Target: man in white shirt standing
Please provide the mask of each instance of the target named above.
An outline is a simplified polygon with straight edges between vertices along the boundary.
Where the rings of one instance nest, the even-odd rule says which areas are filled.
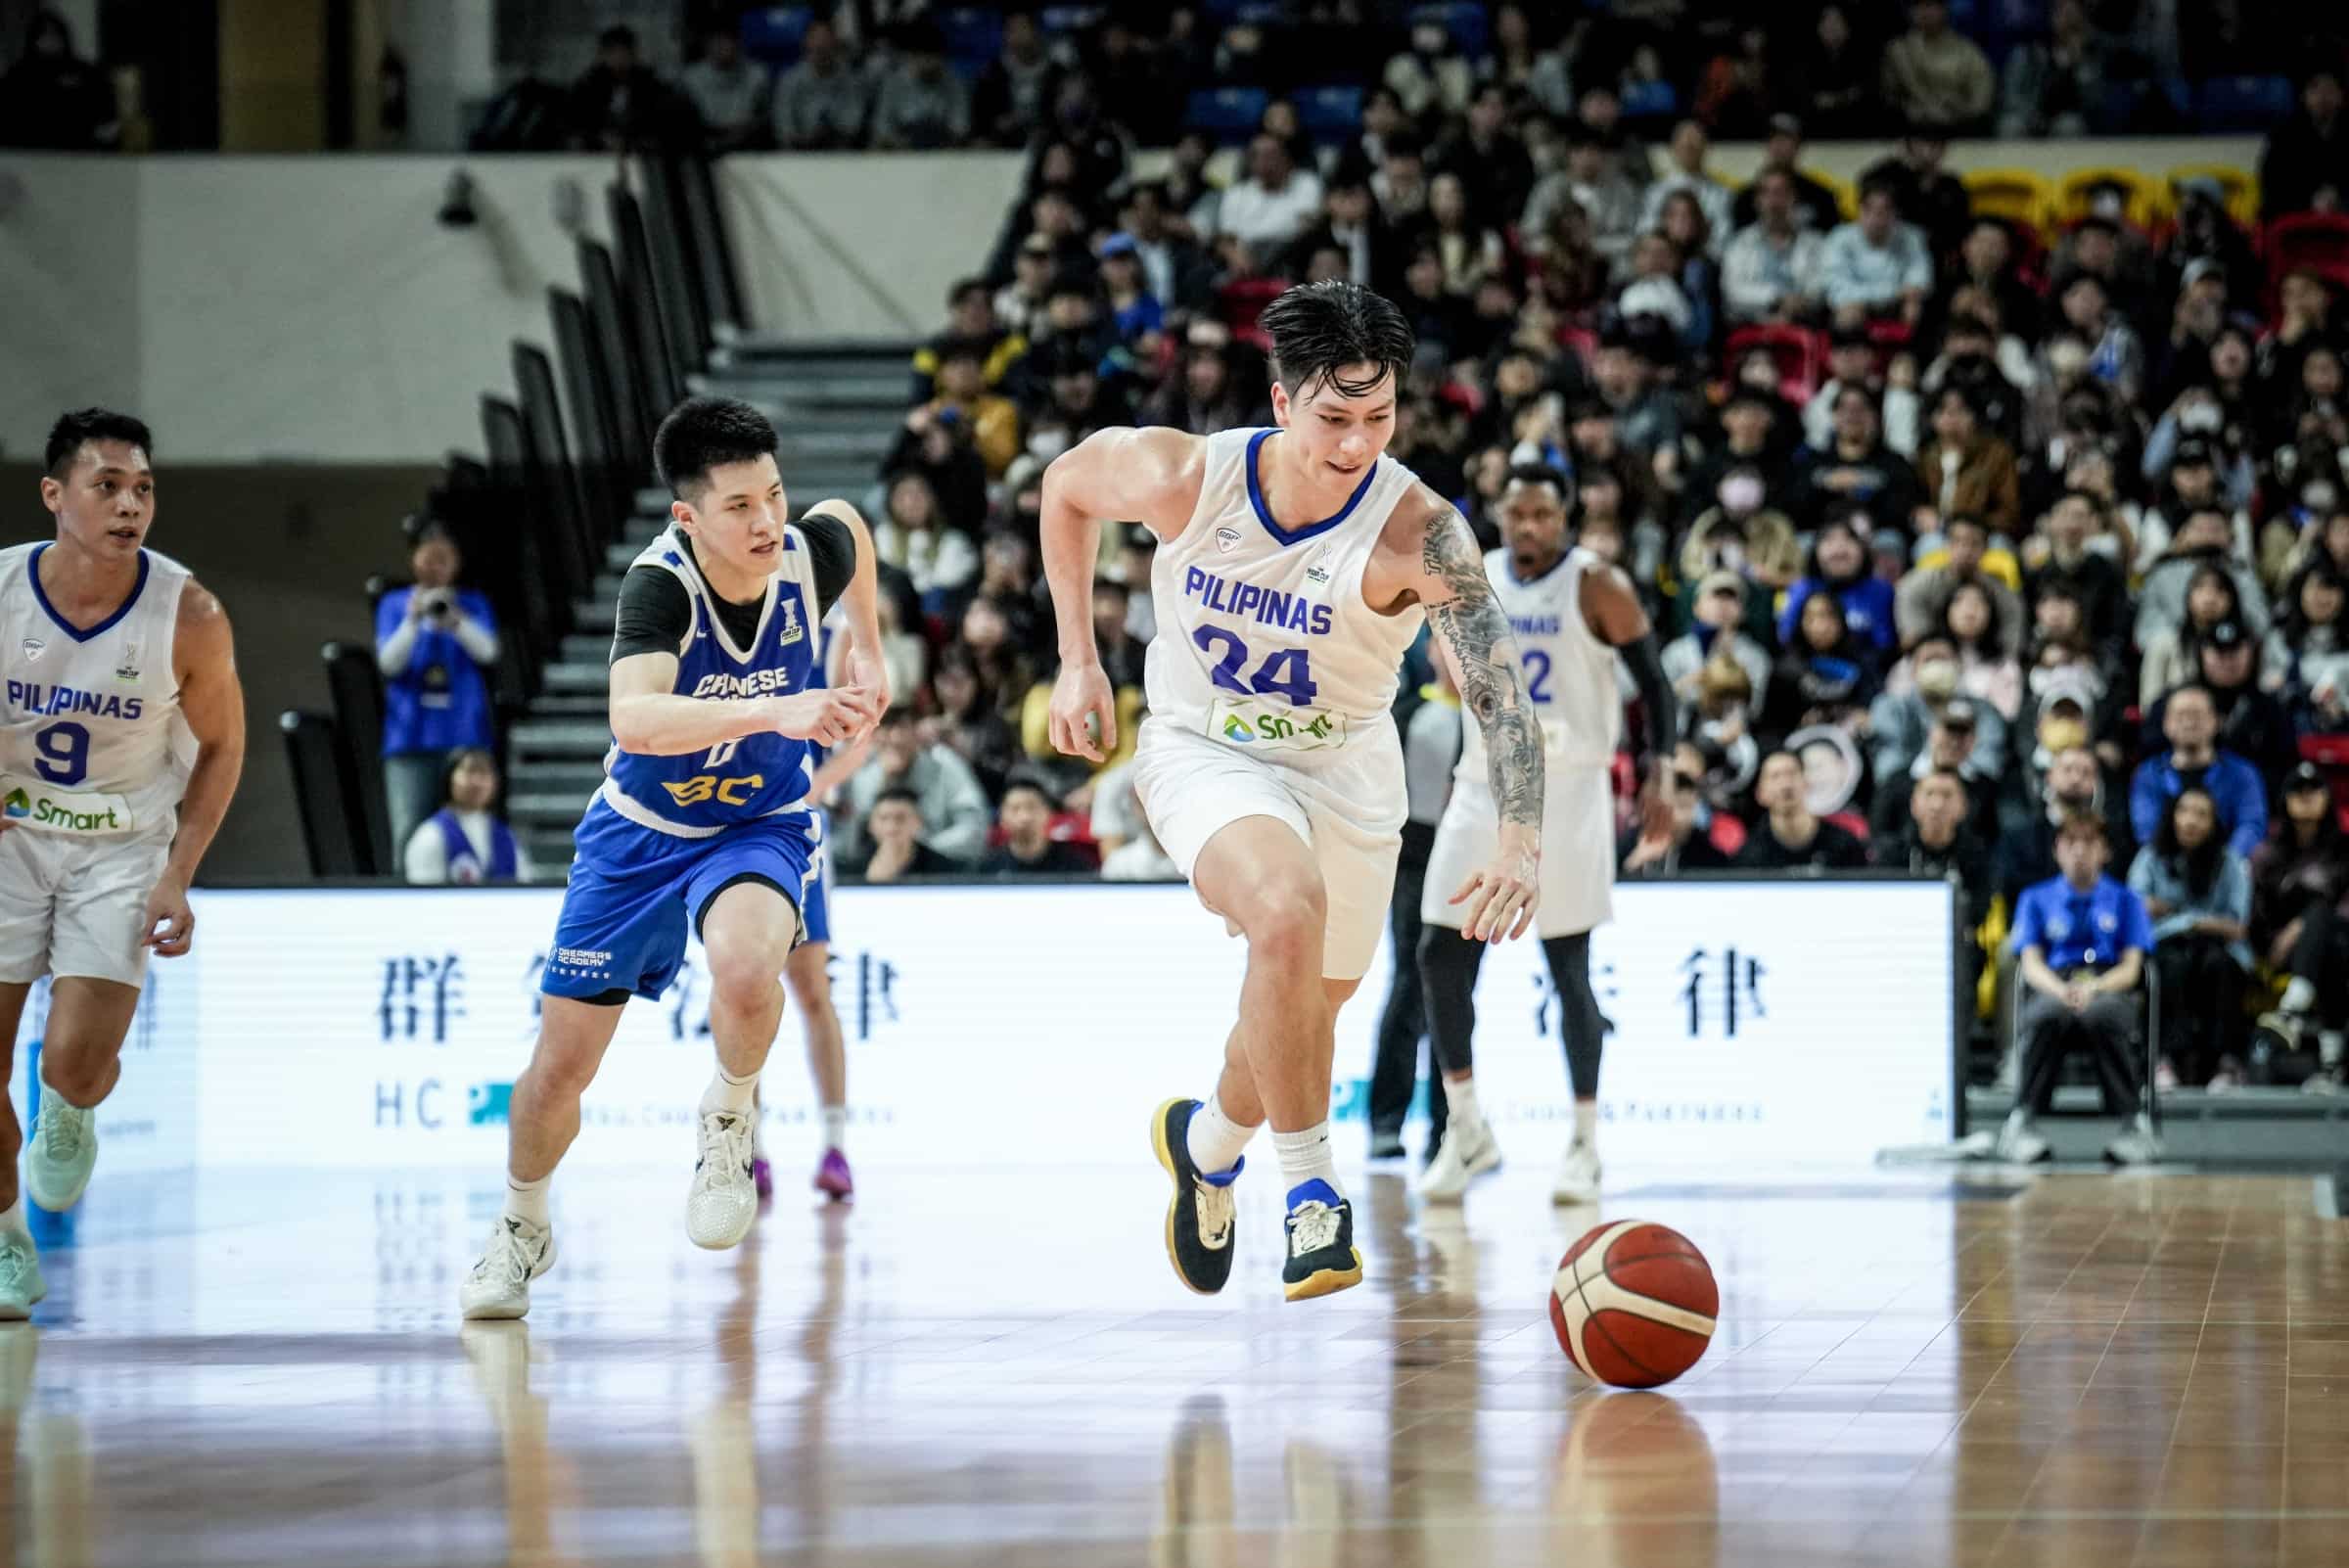
[[[1799,226],[1795,188],[1790,174],[1782,169],[1764,169],[1755,182],[1757,221],[1737,232],[1727,245],[1723,263],[1723,298],[1730,319],[1738,324],[1788,323],[1804,320],[1819,308],[1822,237]]]
[[[1296,168],[1284,143],[1270,134],[1259,134],[1249,143],[1248,178],[1223,191],[1217,222],[1217,238],[1238,240],[1258,262],[1267,262],[1297,238],[1320,211],[1324,194],[1318,175]]]

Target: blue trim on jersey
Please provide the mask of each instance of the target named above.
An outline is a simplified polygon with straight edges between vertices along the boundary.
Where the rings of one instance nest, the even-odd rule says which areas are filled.
[[[39,561],[51,544],[45,541],[35,548],[27,562],[27,574],[33,595],[41,608],[58,627],[78,642],[90,641],[117,624],[137,604],[149,579],[151,565],[149,554],[143,548],[140,552],[137,576],[132,588],[120,606],[95,625],[85,629],[74,626],[49,601],[42,587],[38,574]]]
[[[1258,471],[1260,448],[1277,430],[1265,428],[1252,436],[1248,442],[1243,465],[1249,501],[1262,526],[1284,547],[1318,535],[1342,524],[1368,492],[1378,473],[1375,460],[1358,486],[1339,511],[1329,518],[1295,530],[1284,529],[1274,520],[1265,502]]]

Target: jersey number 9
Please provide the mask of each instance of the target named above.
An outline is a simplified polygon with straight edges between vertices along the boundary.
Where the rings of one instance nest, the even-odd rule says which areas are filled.
[[[33,738],[37,754],[36,771],[43,782],[63,787],[76,786],[86,777],[90,737],[86,727],[77,723],[60,722],[40,730]]]

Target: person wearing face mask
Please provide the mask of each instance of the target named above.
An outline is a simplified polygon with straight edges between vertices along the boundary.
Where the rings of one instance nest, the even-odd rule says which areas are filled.
[[[2106,763],[2106,753],[2116,759],[2121,755],[2117,745],[2106,746],[2116,716],[2108,714],[2107,687],[2085,654],[2069,644],[2051,643],[2042,650],[2042,661],[2028,675],[2029,693],[2019,719],[2017,748],[2028,794],[2037,797],[2055,759],[2074,748],[2089,747],[2098,752],[2099,768]]]
[[[2004,776],[2008,748],[2008,729],[1997,711],[1966,698],[1960,692],[1961,669],[1958,652],[1946,635],[1937,633],[1920,641],[1887,676],[1884,689],[1869,707],[1867,728],[1872,775],[1879,783],[1911,775],[1929,752],[1935,731],[1955,712],[1962,715],[1950,729],[1970,728],[1973,738],[1962,754],[1949,761],[1970,780],[1995,782]]]
[[[1762,505],[1778,507],[1792,491],[1776,434],[1780,420],[1781,407],[1773,395],[1741,386],[1733,390],[1721,410],[1720,421],[1723,440],[1710,454],[1690,470],[1682,493],[1681,522],[1691,521],[1718,500],[1720,482],[1734,469],[1752,469],[1760,475],[1765,491]]]
[[[2170,802],[2153,842],[2139,852],[2127,880],[2155,923],[2153,958],[2165,996],[2158,1085],[2167,1089],[2182,1081],[2221,1089],[2241,1083],[2242,999],[2253,957],[2245,938],[2251,913],[2252,882],[2244,861],[2220,840],[2215,804],[2206,792],[2189,787]]]
[[[1933,553],[1922,554],[1916,568],[1902,577],[1895,590],[1895,622],[1901,641],[1911,645],[1943,626],[1950,602],[1960,585],[1979,582],[1995,604],[2004,651],[2019,651],[2023,619],[2020,600],[2003,574],[2012,573],[2019,582],[2019,571],[2009,554],[1992,551],[1990,530],[1979,517],[1962,514],[1949,517],[1943,530],[1946,552],[1937,562]]]
[[[1807,574],[1790,588],[1776,627],[1781,644],[1791,643],[1806,605],[1816,594],[1832,596],[1845,626],[1881,656],[1889,655],[1897,641],[1893,586],[1872,573],[1867,542],[1874,530],[1867,511],[1848,506],[1821,523],[1815,537]]]
[[[2167,751],[2147,756],[2134,775],[2130,795],[2131,828],[2140,843],[2151,841],[2171,802],[2188,787],[2200,788],[2211,797],[2230,847],[2246,858],[2267,834],[2268,810],[2265,783],[2249,761],[2218,747],[2219,715],[2209,690],[2201,685],[2186,685],[2171,694],[2164,705],[2162,722]]]
[[[1802,560],[1793,526],[1783,513],[1766,505],[1766,484],[1758,468],[1741,464],[1724,473],[1715,491],[1715,504],[1695,519],[1682,549],[1681,564],[1682,580],[1695,584],[1716,569],[1736,572],[1773,592],[1791,586],[1801,572]]]

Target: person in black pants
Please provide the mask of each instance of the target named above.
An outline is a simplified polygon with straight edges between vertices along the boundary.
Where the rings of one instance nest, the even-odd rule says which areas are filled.
[[[1429,1032],[1418,961],[1424,881],[1438,822],[1448,801],[1451,775],[1462,746],[1460,707],[1447,668],[1438,660],[1436,683],[1428,686],[1404,730],[1407,807],[1390,914],[1393,967],[1389,992],[1378,1027],[1368,1095],[1371,1160],[1403,1157],[1403,1130],[1419,1083],[1422,1059],[1429,1061],[1428,1081],[1436,1081]],[[1440,1144],[1449,1119],[1445,1094],[1429,1094],[1430,1131],[1424,1147],[1429,1158]]]

